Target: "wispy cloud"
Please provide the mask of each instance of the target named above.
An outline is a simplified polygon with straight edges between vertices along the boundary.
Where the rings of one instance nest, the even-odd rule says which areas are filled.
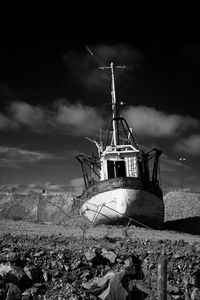
[[[67,192],[71,192],[70,187],[67,185],[55,184],[48,182],[44,183],[43,185],[39,185],[42,186],[45,191],[50,192],[56,192],[54,193],[62,192],[66,193]]]
[[[182,167],[183,167],[183,163],[178,159],[181,158],[177,156],[177,158],[171,158],[164,154],[163,153],[160,159],[161,172],[166,173],[164,174],[168,173],[170,174],[179,172]],[[184,168],[188,170],[191,170],[191,167],[187,164],[187,160],[184,164]]]
[[[94,107],[84,105],[79,102],[75,103],[76,104],[71,104],[67,101],[62,101],[57,104],[58,109],[57,114],[55,118],[55,121],[59,124],[63,126],[72,134],[77,135],[91,133],[95,133],[103,124],[103,119],[101,116]]]
[[[43,130],[43,126],[45,125],[46,120],[45,111],[41,108],[35,106],[28,103],[17,101],[13,101],[15,102],[11,102],[9,106],[8,105],[7,113],[0,113],[0,130],[17,130],[21,128],[22,127],[30,129],[35,131],[39,131]]]
[[[10,119],[6,116],[1,113],[0,114],[0,129],[8,129],[10,126]]]
[[[185,176],[184,180],[185,188],[188,186],[190,180],[192,180],[191,176],[192,170],[193,172],[191,165],[187,164],[187,160],[184,164],[180,161],[179,162],[179,157],[175,158],[168,157],[167,155],[163,154],[162,155],[160,159],[160,165],[161,185],[162,187],[165,192],[175,189],[177,190],[178,189],[182,188],[183,182],[183,167]],[[193,180],[195,179],[193,176]]]
[[[83,192],[84,184],[83,178],[82,177],[80,178],[75,178],[71,180],[70,181],[70,185],[75,193],[77,195],[81,194]]]
[[[7,115],[0,113],[0,130],[20,130],[21,128],[31,130],[37,132],[52,132],[54,129],[63,131],[67,134],[76,136],[85,135],[93,135],[97,134],[100,128],[104,128],[107,123],[100,111],[96,108],[88,105],[84,105],[81,101],[72,103],[63,98],[54,102],[51,111],[46,110],[45,108],[37,107],[24,102],[15,102],[10,104]],[[132,127],[134,132],[142,137],[169,138],[181,137],[182,134],[188,131],[193,130],[197,131],[199,124],[199,120],[188,116],[183,116],[175,114],[168,114],[151,107],[143,106],[130,106],[122,112],[130,127]],[[194,154],[198,154],[200,146],[200,139],[198,134],[191,136],[187,139],[182,140],[179,144],[174,147],[176,151],[185,149],[185,151]]]
[[[130,126],[133,127],[134,131],[139,133],[140,135],[147,136],[162,138],[163,137],[170,137],[176,136],[182,132],[192,128],[196,128],[199,124],[199,120],[187,116],[183,116],[175,114],[167,114],[150,107],[144,106],[140,106],[134,107],[132,106],[126,109],[125,108],[123,115],[127,120]]]
[[[177,143],[173,147],[175,151],[180,152],[184,154],[197,155],[199,156],[200,154],[200,134],[192,134],[194,135],[190,135],[188,138],[182,139]]]
[[[8,115],[0,114],[0,130],[18,130],[22,128],[37,132],[45,132],[49,131],[53,129],[59,129],[70,135],[95,134],[103,125],[103,118],[100,113],[97,109],[91,106],[83,105],[80,101],[73,104],[65,99],[61,99],[52,104],[52,111],[49,111],[44,108],[37,107],[24,102],[15,102],[11,104],[8,110]]]
[[[22,149],[14,147],[10,147],[0,146],[0,164],[1,166],[10,167],[19,167],[20,164],[25,163],[32,163],[44,160],[51,160],[56,158],[52,155],[48,153],[36,152]]]
[[[24,125],[34,128],[41,128],[44,123],[45,117],[45,112],[40,108],[29,104],[24,102],[13,102],[12,104],[11,102],[10,109],[11,115],[13,120],[16,122],[17,126]]]
[[[175,172],[179,166],[180,164],[177,157],[177,159],[175,159],[171,158],[166,155],[167,154],[162,154],[160,158],[160,164],[162,173],[163,172]]]
[[[69,185],[54,184],[50,182],[34,182],[32,183],[27,184],[17,183],[13,184],[11,183],[5,184],[0,186],[0,190],[6,192],[25,193],[38,193],[40,194],[44,192],[51,193],[56,193],[54,194],[61,193],[69,193],[69,195],[75,192],[74,191]]]

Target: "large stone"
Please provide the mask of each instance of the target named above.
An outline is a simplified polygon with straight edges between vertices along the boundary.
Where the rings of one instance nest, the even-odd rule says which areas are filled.
[[[21,300],[22,294],[21,296],[21,292],[17,285],[15,285],[12,283],[10,283],[9,286],[7,294],[6,300]]]
[[[38,283],[44,280],[42,271],[41,270],[38,266],[34,265],[29,265],[24,267],[24,271],[29,278],[32,282],[33,283],[35,283],[39,282]]]

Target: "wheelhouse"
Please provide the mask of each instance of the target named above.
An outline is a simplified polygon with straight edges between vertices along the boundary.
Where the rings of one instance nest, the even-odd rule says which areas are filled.
[[[102,153],[101,162],[102,167],[101,170],[100,176],[100,180],[104,180],[112,178],[121,177],[138,177],[139,173],[138,168],[138,162],[137,164],[139,150],[138,150],[131,145],[119,145],[117,146],[110,146],[106,147],[106,150]]]

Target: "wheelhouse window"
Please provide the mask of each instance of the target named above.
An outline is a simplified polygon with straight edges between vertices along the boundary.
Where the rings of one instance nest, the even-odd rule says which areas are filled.
[[[125,161],[114,161],[108,160],[107,163],[107,169],[108,175],[108,179],[118,177],[122,177],[126,176],[126,170]]]
[[[126,157],[127,167],[127,176],[134,177],[138,177],[138,169],[136,157],[128,157],[127,159]]]
[[[125,161],[116,161],[115,163],[116,177],[122,177],[126,176],[126,174]]]

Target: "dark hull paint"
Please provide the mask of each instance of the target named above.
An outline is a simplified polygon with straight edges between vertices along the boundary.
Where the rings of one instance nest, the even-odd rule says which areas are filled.
[[[156,196],[161,199],[163,199],[163,195],[162,191],[158,185],[153,182],[150,181],[146,182],[143,180],[139,178],[129,177],[117,177],[119,178],[114,178],[101,181],[100,181],[95,184],[91,186],[83,192],[82,197],[83,200],[86,200],[100,193],[119,188],[140,190],[148,192]]]

